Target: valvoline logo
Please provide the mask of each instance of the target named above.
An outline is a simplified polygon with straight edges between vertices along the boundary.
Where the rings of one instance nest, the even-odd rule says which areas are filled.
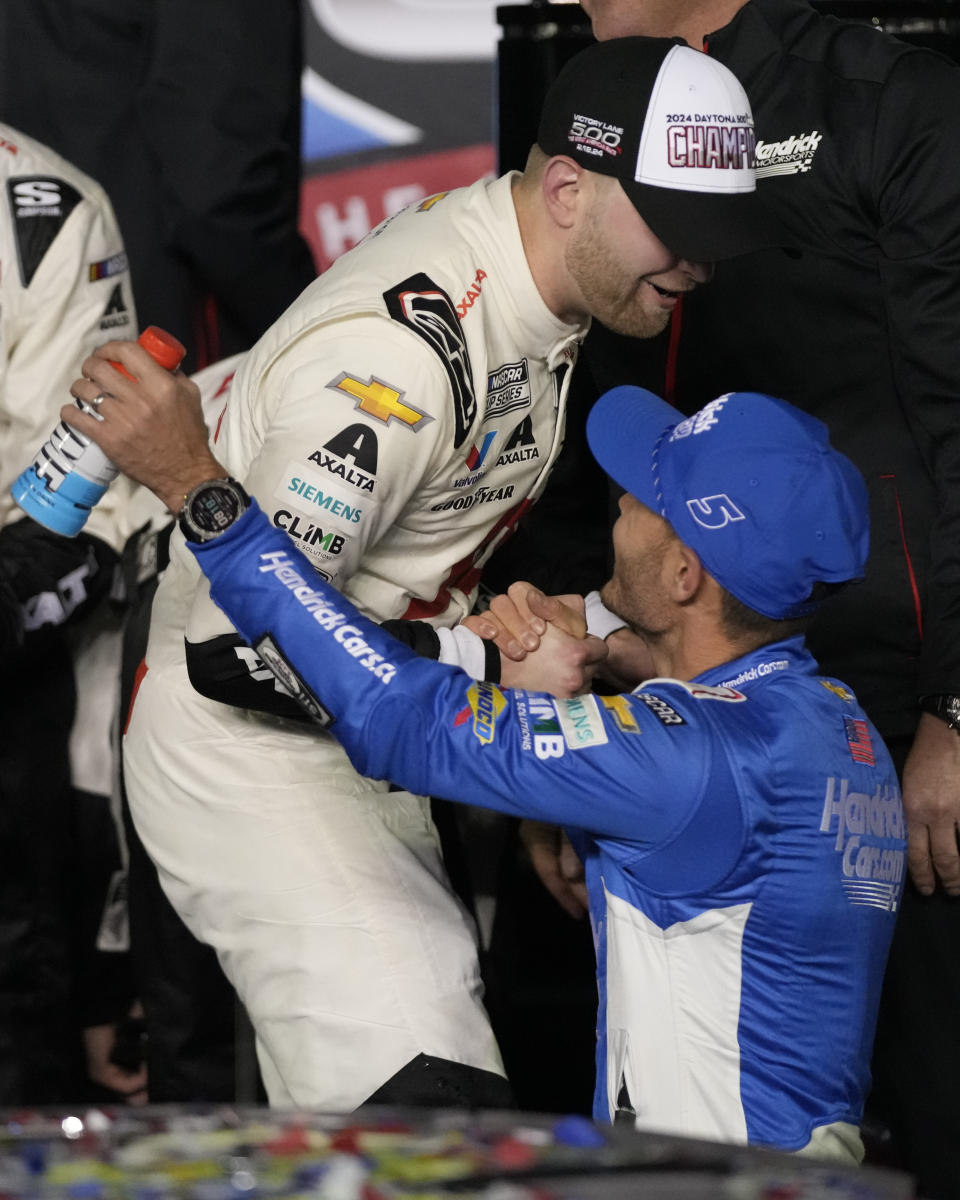
[[[466,466],[468,471],[472,473],[481,467],[485,461],[489,453],[491,447],[497,436],[497,431],[492,431],[486,434],[479,448],[475,445],[471,447],[471,451],[466,460]]]

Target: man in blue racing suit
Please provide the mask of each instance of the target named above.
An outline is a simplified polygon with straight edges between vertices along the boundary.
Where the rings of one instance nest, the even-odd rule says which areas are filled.
[[[314,570],[210,455],[186,380],[168,390],[169,405],[139,403],[135,386],[119,380],[97,419],[69,417],[121,466],[181,514],[181,526],[229,619],[365,775],[515,815],[564,824],[584,861],[596,944],[600,1008],[594,1116],[717,1140],[760,1144],[848,1160],[862,1156],[859,1131],[880,983],[904,876],[904,828],[895,771],[882,744],[850,690],[819,673],[801,638],[804,622],[831,590],[862,575],[869,540],[865,488],[857,469],[830,447],[822,423],[779,400],[754,394],[724,395],[688,419],[647,391],[621,387],[603,397],[590,417],[589,442],[600,463],[626,491],[613,535],[617,565],[601,596],[647,644],[658,674],[630,694],[559,699],[474,680],[460,669],[421,659],[364,617]],[[550,628],[538,653],[551,653],[564,633]],[[98,385],[78,380],[73,391],[83,395]],[[263,813],[263,837],[270,837],[271,813]]]

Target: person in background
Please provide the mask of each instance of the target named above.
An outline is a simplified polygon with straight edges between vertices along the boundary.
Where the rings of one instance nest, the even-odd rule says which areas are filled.
[[[115,734],[121,617],[110,600],[127,525],[128,484],[121,479],[73,540],[50,532],[18,509],[9,490],[57,425],[60,406],[80,363],[111,327],[109,313],[125,313],[124,332],[136,334],[136,317],[125,248],[103,188],[46,147],[7,125],[0,125],[0,566],[5,613],[0,701],[0,1086],[0,1104],[57,1104],[82,1097],[147,1099],[136,1037],[124,1038],[123,1064],[111,1061],[135,999],[122,892],[122,853],[111,808],[116,786]]]
[[[316,276],[312,255],[297,229],[300,177],[301,6],[299,0],[149,0],[119,7],[99,0],[9,0],[0,7],[0,116],[49,145],[99,181],[111,196],[130,255],[133,284],[139,310],[148,322],[169,330],[188,347],[184,369],[190,372],[248,348]],[[110,335],[127,336],[121,308],[111,312]]]
[[[758,192],[785,227],[794,253],[768,250],[721,265],[710,288],[681,298],[662,337],[647,343],[621,337],[598,321],[587,340],[579,381],[593,379],[593,396],[622,381],[647,385],[690,413],[721,391],[749,386],[783,397],[826,422],[834,444],[857,464],[868,482],[873,535],[865,582],[828,603],[810,630],[810,647],[825,669],[851,684],[901,769],[912,869],[888,966],[874,1061],[873,1118],[890,1126],[899,1160],[918,1177],[920,1193],[938,1200],[960,1196],[960,1140],[954,1082],[960,1063],[956,1015],[960,1002],[960,968],[955,950],[960,926],[960,602],[960,343],[954,334],[960,283],[960,175],[943,167],[960,153],[960,67],[929,51],[814,11],[802,0],[583,0],[601,41],[628,36],[676,36],[737,73],[751,102],[757,127]],[[602,512],[594,536],[569,541],[566,527],[536,526],[536,512],[522,546],[524,576],[558,591],[578,590],[597,568],[577,551],[602,539]]]

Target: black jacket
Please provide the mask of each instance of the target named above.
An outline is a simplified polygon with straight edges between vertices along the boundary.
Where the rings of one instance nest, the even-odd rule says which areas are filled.
[[[707,38],[705,49],[739,76],[751,101],[757,129],[759,191],[802,248],[800,255],[766,251],[718,265],[714,282],[685,297],[665,335],[651,343],[629,341],[596,327],[587,342],[587,360],[600,391],[619,382],[643,383],[689,413],[727,390],[755,390],[786,398],[825,421],[834,442],[865,474],[871,498],[872,538],[867,580],[837,596],[819,618],[809,641],[823,668],[853,685],[870,715],[888,737],[909,734],[915,725],[917,693],[960,692],[960,118],[960,68],[937,55],[856,24],[818,15],[803,0],[750,0],[726,27]]]

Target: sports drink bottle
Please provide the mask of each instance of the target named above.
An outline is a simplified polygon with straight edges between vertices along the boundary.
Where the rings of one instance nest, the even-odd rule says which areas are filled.
[[[65,422],[60,421],[31,464],[17,479],[11,489],[14,500],[27,515],[54,532],[74,537],[84,525],[92,508],[100,499],[118,473],[117,469],[95,443]],[[160,366],[172,371],[179,365],[185,353],[183,345],[171,335],[156,326],[150,326],[138,337],[138,342]],[[76,399],[77,408],[98,417],[96,408]],[[132,378],[120,363],[113,362],[113,366],[128,378]]]

